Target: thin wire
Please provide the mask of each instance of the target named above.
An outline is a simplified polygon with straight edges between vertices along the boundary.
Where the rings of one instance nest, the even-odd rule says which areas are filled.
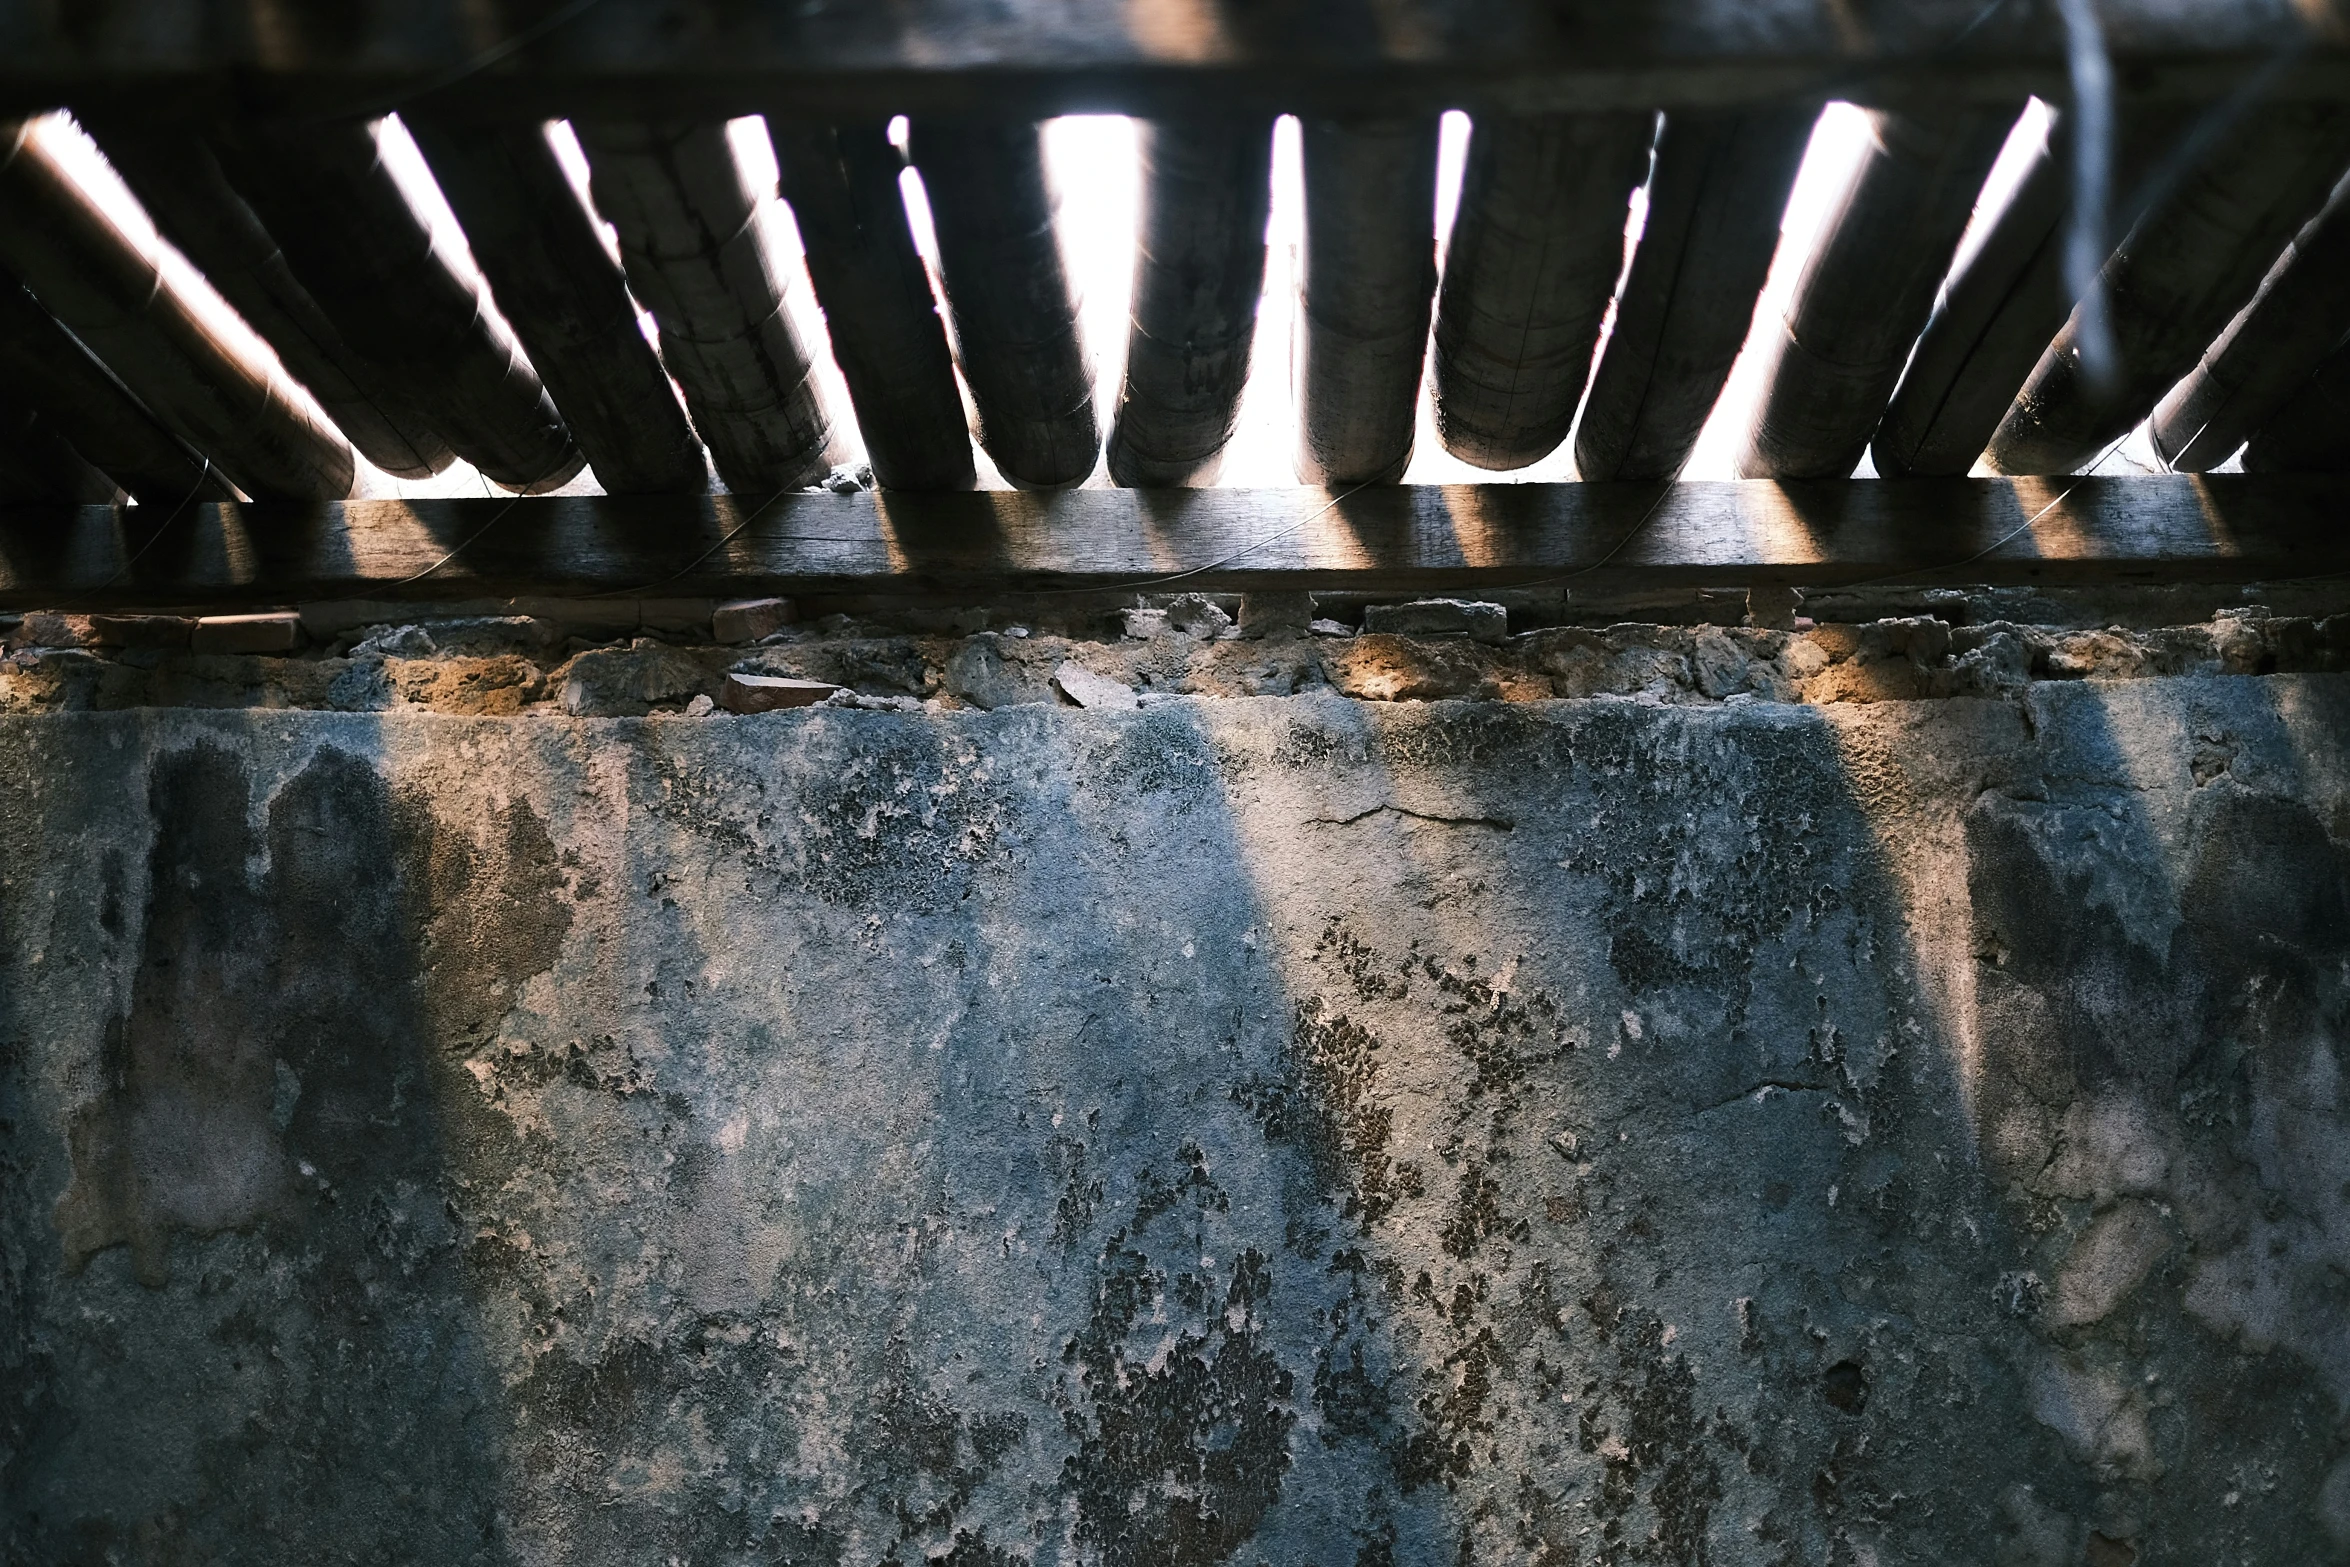
[[[1823,585],[1823,591],[1847,591],[1895,580],[1928,575],[1960,569],[1988,556],[2033,527],[2071,495],[2083,480],[2096,476],[2097,470],[2117,452],[2131,432],[2126,432],[2107,447],[2089,467],[2074,477],[2073,482],[2029,518],[1973,555],[1937,566],[1898,571],[1856,581]]]
[[[522,498],[519,493],[510,497],[483,526],[461,541],[431,565],[408,577],[382,586],[371,585],[360,592],[346,596],[353,598],[369,596],[374,593],[396,590],[416,583],[433,574],[483,537],[507,515]]]
[[[97,591],[102,592],[119,582],[160,539],[164,533],[210,481],[213,475],[213,467],[209,458],[199,455],[203,465],[197,481],[179,503],[159,522],[147,541],[128,557],[114,575],[101,585]]]
[[[1085,593],[1130,591],[1184,580],[1223,568],[1235,561],[1303,530],[1315,521],[1376,481],[1364,480],[1333,497],[1307,516],[1217,560],[1179,572],[1122,583],[1052,591],[1059,593]],[[1031,595],[1041,598],[1049,594]]]
[[[583,595],[583,599],[599,599],[640,595],[682,579],[751,526],[785,495],[796,491],[779,488],[711,546],[670,576],[640,586],[616,588],[593,594]]]
[[[508,497],[505,503],[477,530],[463,539],[430,565],[407,577],[387,584],[369,584],[349,593],[318,602],[350,602],[410,586],[432,575],[482,538],[503,520],[525,496],[528,491],[518,491]],[[489,480],[477,470],[477,478],[483,483],[484,498],[488,498]]]
[[[1564,573],[1526,579],[1495,586],[1504,589],[1520,589],[1544,586],[1581,577],[1602,568],[1643,532],[1658,513],[1664,503],[1679,487],[1678,483],[1668,481],[1635,523],[1622,537],[1594,562]]]

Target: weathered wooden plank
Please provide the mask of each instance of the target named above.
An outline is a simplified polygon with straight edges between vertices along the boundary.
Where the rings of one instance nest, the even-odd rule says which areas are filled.
[[[1310,489],[792,494],[766,504],[740,497],[600,497],[188,507],[157,535],[142,509],[21,507],[0,511],[0,607],[68,607],[142,603],[286,603],[340,596],[423,598],[528,593],[678,596],[847,593],[978,599],[1025,593],[1305,589],[1412,594],[1540,586],[1570,591],[1788,583],[1825,588],[1873,583],[2249,582],[2350,572],[2350,531],[2339,527],[2350,480],[2227,475],[2110,479],[1372,487],[1338,500]]]
[[[0,263],[141,400],[156,420],[208,457],[246,496],[318,500],[348,495],[356,472],[353,454],[342,438],[305,411],[267,365],[246,358],[221,339],[156,265],[69,177],[30,123],[0,124]]]
[[[877,481],[888,488],[910,490],[967,488],[976,480],[969,433],[938,305],[910,227],[900,180],[905,161],[880,124],[869,120],[840,126],[768,125],[784,192],[798,226],[811,279]]]
[[[46,474],[45,489],[70,483],[74,492],[45,498],[110,500],[117,485],[143,504],[172,505],[194,499],[235,499],[224,477],[161,423],[19,284],[0,276],[0,395],[42,417],[23,426],[19,482],[33,483],[37,474]],[[104,492],[86,495],[87,477],[77,471],[84,464],[106,475]],[[74,461],[66,462],[56,449],[62,445]]]
[[[2350,159],[2350,106],[2339,104],[2266,105],[2246,115],[2123,240],[2102,272],[2108,315],[2119,362],[2104,385],[2093,384],[2080,359],[2078,310],[2042,355],[1984,454],[1991,468],[2007,474],[2062,474],[2089,463],[2124,435],[2193,367],[2201,353],[2250,298],[2288,240],[2320,207]]]
[[[393,377],[407,402],[430,413],[432,424],[452,450],[500,486],[530,494],[559,486],[578,472],[584,460],[532,368],[483,312],[477,293],[434,248],[430,232],[383,165],[372,123],[319,125],[241,123],[223,128],[213,145],[230,180],[278,241],[293,272],[349,344]]]
[[[1433,212],[1438,136],[1437,120],[1306,120],[1300,128],[1305,204],[1294,374],[1298,403],[1298,445],[1293,466],[1302,481],[1338,485],[1395,481],[1408,465],[1415,437],[1416,406],[1437,279]]]
[[[1536,117],[1485,115],[1475,119],[1437,302],[1430,371],[1435,425],[1445,449],[1471,464],[1496,471],[1523,467],[1548,454],[1565,438],[1589,376],[1599,333],[1622,266],[1629,197],[1646,177],[1657,126],[1653,113],[1623,112]]]
[[[1964,0],[1340,0],[1291,0],[1281,5],[1163,3],[1072,5],[1062,0],[897,0],[890,5],[776,5],[764,0],[513,0],[413,0],[399,5],[292,6],[247,0],[142,0],[141,4],[0,6],[0,94],[41,107],[87,93],[128,105],[224,107],[258,91],[301,113],[347,112],[426,90],[448,111],[532,117],[712,118],[779,109],[834,121],[873,112],[1044,114],[1085,110],[1176,116],[1230,104],[1335,115],[1377,104],[1428,114],[1450,106],[1532,113],[1759,102],[1786,95],[1908,90],[1995,103],[2064,85],[2063,33],[2054,7]],[[2308,50],[2326,70],[2308,73],[2309,91],[2339,91],[2350,10],[2343,0],[2108,0],[2099,7],[2102,31],[2134,93],[2180,86],[2207,93],[2282,51]]]
[[[1079,482],[1093,470],[1100,444],[1091,371],[1082,344],[1056,233],[1038,126],[1031,123],[980,123],[918,119],[911,123],[909,149],[931,210],[943,287],[955,333],[955,350],[976,411],[978,438],[1003,475],[1016,484],[1045,487]]]
[[[2293,397],[2350,331],[2350,181],[2345,181],[2278,259],[2256,293],[2187,376],[2158,405],[2149,429],[2154,449],[2174,471],[2206,471],[2224,461]]]
[[[1575,434],[1576,472],[1586,480],[1659,480],[1676,476],[1699,437],[1746,338],[1775,253],[1784,210],[1817,114],[1807,106],[1731,112],[1675,111],[1666,113],[1650,173],[1644,225]]]
[[[1263,117],[1244,115],[1221,119],[1146,122],[1138,129],[1144,190],[1123,386],[1109,443],[1108,468],[1115,483],[1138,487],[1212,482],[1233,431],[1250,367],[1265,265],[1270,186],[1271,123]]]
[[[692,493],[708,487],[702,449],[660,361],[644,338],[626,284],[560,166],[542,123],[460,127],[420,114],[406,122],[461,226],[494,297],[603,488],[610,493]]]
[[[164,236],[188,258],[265,342],[360,452],[385,472],[407,478],[427,477],[445,468],[454,455],[391,377],[353,350],[290,270],[277,242],[228,180],[206,138],[187,125],[125,116],[84,121],[85,126]]]
[[[1873,140],[1834,208],[1828,233],[1805,267],[1778,331],[1770,338],[1767,380],[1737,467],[1746,476],[1826,478],[1850,474],[1867,448],[1931,310],[1982,186],[2016,117],[2013,109],[1938,108],[1911,113],[1872,112]]]

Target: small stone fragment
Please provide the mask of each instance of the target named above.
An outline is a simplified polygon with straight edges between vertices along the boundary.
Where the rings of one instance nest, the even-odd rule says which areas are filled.
[[[1063,661],[1054,672],[1053,682],[1063,695],[1080,707],[1089,709],[1132,710],[1139,708],[1140,702],[1134,690],[1123,683],[1088,669],[1073,661]]]
[[[18,644],[38,647],[63,648],[99,645],[91,616],[36,610],[23,616],[15,640]]]
[[[1367,606],[1364,615],[1363,630],[1409,636],[1437,636],[1464,635],[1481,642],[1498,643],[1507,638],[1507,612],[1501,604],[1441,598],[1413,601],[1405,604]]]
[[[967,704],[986,710],[1029,704],[1059,705],[1046,668],[1025,658],[1007,658],[1003,639],[996,633],[983,633],[969,639],[948,659],[944,672],[945,690]]]
[[[191,631],[191,647],[198,653],[275,653],[292,651],[301,640],[301,617],[293,611],[202,617]]]
[[[524,615],[503,615],[428,619],[421,624],[436,649],[442,653],[476,657],[513,653],[542,655],[558,647],[565,637],[561,627],[549,619]]]
[[[713,639],[719,643],[732,644],[755,642],[794,622],[797,613],[791,600],[769,597],[720,603],[713,611],[711,621]]]
[[[1123,634],[1129,639],[1146,640],[1166,633],[1169,628],[1169,618],[1166,610],[1157,608],[1129,608],[1120,611]]]
[[[1314,619],[1314,603],[1310,592],[1251,592],[1241,597],[1239,621],[1241,635],[1246,638],[1291,637],[1305,634]]]
[[[1801,590],[1788,584],[1759,584],[1748,588],[1745,623],[1751,627],[1787,631],[1795,630],[1802,598]]]
[[[709,684],[710,674],[690,657],[647,639],[640,639],[628,648],[592,649],[581,653],[566,666],[560,702],[565,712],[574,716],[634,716],[644,714],[654,703],[691,696]]]
[[[1330,683],[1347,696],[1376,701],[1421,701],[1491,695],[1487,655],[1458,645],[1439,642],[1418,643],[1382,633],[1366,633],[1333,653],[1323,655],[1323,668]]]
[[[191,617],[164,615],[94,615],[88,618],[96,643],[101,646],[132,648],[184,648],[189,646],[196,620]]]
[[[1167,623],[1176,631],[1205,640],[1222,637],[1233,629],[1233,619],[1206,594],[1188,593],[1176,597],[1166,608]]]
[[[738,714],[750,714],[790,708],[809,707],[825,701],[845,689],[827,682],[794,678],[730,672],[725,678],[720,700],[725,709]]]
[[[923,702],[915,697],[867,694],[842,687],[818,704],[823,707],[870,711],[917,713],[925,710]]]
[[[431,658],[440,649],[431,635],[421,625],[403,624],[368,627],[366,636],[351,649],[354,657],[374,655],[407,659]]]
[[[1310,622],[1307,629],[1313,636],[1334,638],[1355,636],[1355,628],[1337,620],[1326,618],[1316,618]]]
[[[1726,633],[1717,626],[1704,626],[1697,630],[1692,640],[1692,664],[1697,685],[1702,695],[1721,700],[1742,690],[1746,683],[1748,659],[1745,651]]]
[[[686,715],[692,717],[701,717],[709,715],[716,710],[716,703],[708,693],[702,693],[695,695],[683,710]]]

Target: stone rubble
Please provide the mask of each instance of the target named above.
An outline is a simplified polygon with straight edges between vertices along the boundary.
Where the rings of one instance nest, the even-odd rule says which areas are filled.
[[[1917,614],[1850,622],[1797,620],[1797,630],[1718,624],[1545,625],[1507,635],[1504,607],[1446,599],[1356,606],[1352,624],[1306,594],[1182,595],[1109,613],[1085,625],[1021,624],[979,609],[916,630],[838,613],[793,624],[788,600],[693,606],[692,601],[432,606],[361,605],[378,618],[352,623],[332,605],[257,616],[91,615],[40,611],[0,617],[0,712],[197,707],[613,716],[738,710],[727,695],[730,674],[815,683],[879,702],[944,711],[1029,706],[1137,706],[1173,697],[1240,698],[1330,690],[1363,701],[1617,699],[1668,705],[1751,702],[1815,704],[2014,697],[2038,682],[2350,669],[2350,613],[2277,614],[2260,605],[2227,606],[2200,623],[2090,628]],[[729,641],[766,625],[754,642]]]

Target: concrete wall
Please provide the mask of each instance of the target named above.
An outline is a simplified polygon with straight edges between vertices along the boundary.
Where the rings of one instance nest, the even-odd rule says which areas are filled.
[[[1183,699],[1138,711],[480,719],[421,713],[67,712],[0,721],[0,1559],[13,1562],[1381,1563],[2299,1563],[2350,1560],[2350,1142],[2341,1072],[2350,994],[2350,676],[2037,683],[2010,697],[1837,707]]]

